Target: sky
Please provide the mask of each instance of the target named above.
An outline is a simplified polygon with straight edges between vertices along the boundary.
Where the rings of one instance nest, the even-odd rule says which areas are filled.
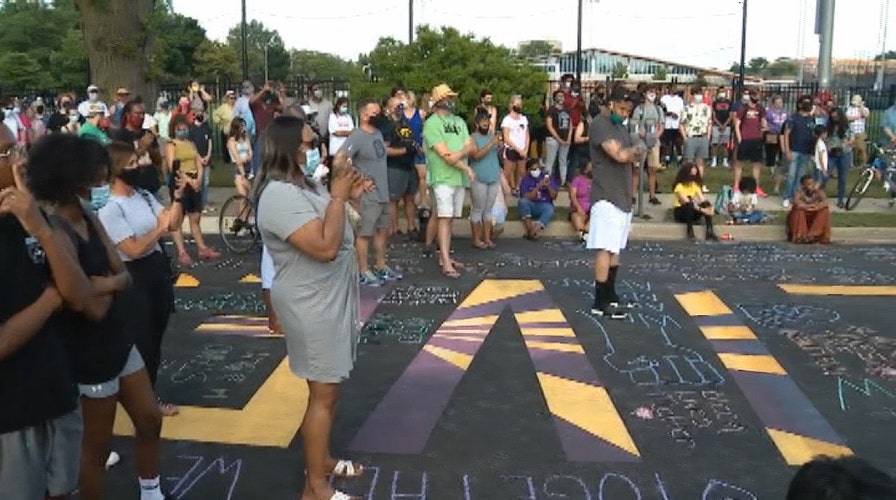
[[[583,15],[583,49],[600,48],[703,67],[726,69],[739,59],[742,3],[738,0],[585,0]],[[347,59],[355,59],[359,53],[369,52],[381,37],[389,36],[407,41],[409,0],[341,0],[317,2],[306,0],[247,0],[247,19],[254,19],[279,32],[287,47],[332,53]],[[576,50],[576,0],[549,0],[543,3],[532,0],[414,0],[415,24],[447,26],[514,48],[522,41],[536,39],[555,39],[561,42],[564,51]],[[746,58],[817,57],[819,45],[815,29],[815,0],[748,0]],[[836,6],[833,51],[835,58],[871,58],[882,51],[883,5],[888,0],[840,0]],[[197,19],[211,39],[224,40],[229,29],[241,21],[241,0],[173,0],[174,11]],[[886,50],[896,50],[896,0],[892,0],[889,8]],[[309,4],[328,8],[300,8]]]

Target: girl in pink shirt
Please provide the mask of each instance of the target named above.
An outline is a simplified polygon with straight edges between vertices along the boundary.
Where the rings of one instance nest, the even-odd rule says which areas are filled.
[[[586,241],[589,224],[591,203],[590,198],[592,183],[592,165],[590,161],[580,167],[579,173],[571,182],[569,186],[570,210],[570,221],[575,229],[579,234],[582,241]]]

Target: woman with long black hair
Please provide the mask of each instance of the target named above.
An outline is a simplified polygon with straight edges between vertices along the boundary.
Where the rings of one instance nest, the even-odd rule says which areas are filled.
[[[714,209],[712,203],[705,199],[702,193],[702,178],[696,164],[691,161],[685,161],[675,177],[673,192],[674,196],[673,209],[673,215],[676,222],[686,224],[687,231],[686,235],[689,240],[695,240],[694,224],[703,221],[705,228],[705,239],[717,242],[718,238],[714,231],[713,221]]]
[[[306,500],[349,500],[349,495],[333,490],[326,476],[358,477],[364,470],[358,463],[331,458],[329,442],[341,382],[348,378],[353,366],[359,333],[359,295],[358,266],[354,248],[354,234],[346,213],[346,203],[373,187],[371,182],[363,180],[355,169],[350,167],[344,152],[338,152],[334,158],[329,193],[311,176],[315,173],[306,160],[309,149],[302,141],[303,119],[281,115],[267,127],[260,174],[256,182],[257,218],[264,244],[270,253],[276,272],[271,288],[271,299],[286,340],[290,369],[307,382],[309,389],[307,408],[300,429],[307,473],[302,498]]]
[[[111,186],[109,201],[98,211],[98,216],[131,276],[135,293],[130,293],[122,297],[128,314],[128,327],[133,333],[137,348],[145,363],[151,386],[155,385],[160,364],[162,339],[173,311],[173,287],[170,264],[159,243],[160,237],[182,227],[183,213],[181,206],[182,184],[175,185],[171,206],[166,209],[148,192],[134,187],[141,175],[133,145],[124,143],[113,143],[109,145]],[[164,416],[176,415],[179,411],[176,406],[160,402],[159,407]]]
[[[827,127],[827,175],[823,177],[821,188],[825,187],[832,174],[836,172],[837,184],[837,208],[845,208],[844,201],[848,169],[851,163],[851,152],[853,144],[853,138],[848,121],[843,111],[839,108],[833,108],[830,112]]]
[[[35,198],[54,207],[51,220],[68,235],[75,250],[83,273],[92,285],[84,312],[64,311],[61,320],[65,325],[65,337],[74,374],[79,387],[84,428],[79,483],[81,500],[103,499],[103,479],[110,448],[117,403],[121,403],[136,427],[136,466],[143,500],[163,500],[159,477],[159,456],[161,417],[143,361],[130,334],[132,324],[125,316],[133,313],[123,308],[125,295],[141,292],[130,290],[131,277],[104,229],[92,212],[105,206],[109,198],[109,155],[97,141],[56,133],[37,143],[32,151],[27,175],[29,188]]]

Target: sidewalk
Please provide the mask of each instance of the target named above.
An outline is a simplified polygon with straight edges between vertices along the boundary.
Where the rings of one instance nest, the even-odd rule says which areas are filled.
[[[673,194],[662,193],[657,196],[662,204],[655,207],[644,200],[643,217],[638,217],[637,204],[634,209],[635,216],[631,236],[634,240],[679,240],[684,238],[684,230],[682,226],[667,220],[667,215],[673,204]],[[896,243],[896,227],[871,228],[867,227],[832,227],[832,240],[841,243]],[[752,226],[718,226],[717,233],[729,233],[733,240],[760,241],[785,241],[783,221],[774,220],[771,224]],[[232,188],[210,188],[209,195],[210,205],[202,218],[201,225],[204,234],[218,234],[219,209],[234,192]],[[852,213],[892,213],[896,218],[896,208],[890,208],[886,199],[867,198]],[[546,237],[576,238],[576,234],[567,222],[556,220],[541,234]],[[503,238],[521,238],[524,233],[521,222],[512,220],[504,225]],[[782,211],[781,198],[774,196],[760,199],[759,208],[765,211]],[[461,237],[470,237],[470,224],[465,220],[455,220],[454,225],[454,235]],[[561,191],[556,202],[557,207],[568,207],[568,192]],[[516,198],[508,198],[508,205],[516,206]],[[832,212],[841,211],[833,201],[831,207]],[[468,195],[466,205],[470,202]],[[701,236],[699,228],[697,234]]]

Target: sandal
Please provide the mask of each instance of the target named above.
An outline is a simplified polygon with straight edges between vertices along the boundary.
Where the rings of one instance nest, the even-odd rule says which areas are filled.
[[[357,463],[357,469],[355,463],[349,460],[342,460],[338,460],[331,473],[332,476],[346,478],[353,478],[362,476],[365,471],[363,465]]]
[[[453,269],[450,270],[442,269],[442,274],[446,277],[454,279],[460,278],[460,274],[457,270]]]
[[[158,405],[162,416],[165,417],[177,416],[179,413],[179,407],[173,404],[165,402],[158,398]]]

